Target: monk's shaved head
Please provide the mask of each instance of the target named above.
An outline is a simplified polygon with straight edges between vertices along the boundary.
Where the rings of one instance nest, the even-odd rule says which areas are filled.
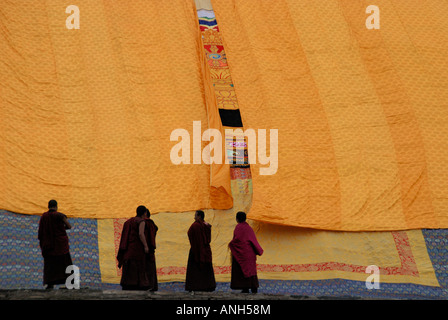
[[[48,203],[48,209],[56,209],[58,205],[57,201],[55,200],[50,200]]]

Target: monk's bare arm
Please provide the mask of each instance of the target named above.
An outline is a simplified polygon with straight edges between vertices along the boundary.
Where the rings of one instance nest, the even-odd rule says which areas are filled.
[[[147,244],[146,239],[144,232],[145,228],[145,223],[143,220],[139,225],[139,237],[141,241],[142,242],[144,247],[145,253],[149,253],[149,249]]]
[[[71,229],[72,227],[68,220],[66,216],[64,214],[63,219],[63,221],[65,225],[66,230],[67,229]]]

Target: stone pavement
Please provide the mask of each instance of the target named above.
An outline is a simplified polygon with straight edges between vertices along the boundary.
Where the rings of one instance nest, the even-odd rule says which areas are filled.
[[[59,289],[50,290],[28,289],[6,290],[0,290],[0,300],[317,300],[340,299],[359,299],[348,297],[344,298],[324,297],[316,297],[292,295],[284,295],[266,294],[260,293],[256,294],[252,294],[229,292],[197,292],[193,293],[185,292],[177,292],[161,291],[155,292],[139,291],[106,290],[82,289],[77,290]]]

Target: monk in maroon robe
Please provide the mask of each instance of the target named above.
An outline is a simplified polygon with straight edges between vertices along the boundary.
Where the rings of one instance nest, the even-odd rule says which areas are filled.
[[[257,292],[259,285],[257,274],[256,259],[256,255],[262,255],[263,251],[256,238],[254,231],[246,221],[246,214],[243,212],[238,212],[236,218],[238,223],[234,231],[234,236],[229,245],[232,255],[231,285],[230,285],[231,289],[242,289],[242,293],[248,293],[250,288],[253,294]]]
[[[119,250],[117,255],[118,267],[123,269],[120,284],[123,290],[150,290],[150,283],[146,269],[146,256],[149,252],[149,247],[147,243],[145,232],[146,225],[145,220],[147,209],[143,206],[139,206],[137,209],[137,215],[134,217],[129,219],[124,223],[120,243]]]
[[[149,251],[146,255],[145,264],[146,262],[146,270],[149,282],[149,291],[158,291],[158,285],[156,263],[155,258],[156,240],[156,236],[158,229],[157,225],[154,222],[150,217],[150,212],[151,211],[147,210],[145,221],[146,226],[145,227],[145,234],[146,240],[149,250]]]
[[[195,214],[195,222],[190,227],[188,231],[188,236],[191,247],[189,253],[187,266],[185,290],[188,291],[214,291],[216,287],[215,279],[212,261],[212,254],[210,245],[211,239],[211,225],[204,221],[204,211],[198,210]]]
[[[69,240],[65,229],[71,229],[71,226],[67,219],[67,216],[62,213],[58,212],[58,205],[56,200],[50,200],[48,204],[49,211],[43,213],[39,221],[38,233],[39,245],[44,259],[43,280],[43,285],[47,285],[46,288],[51,289],[56,285],[61,284],[65,284],[68,274],[66,274],[66,268],[73,264],[72,261],[69,250]]]

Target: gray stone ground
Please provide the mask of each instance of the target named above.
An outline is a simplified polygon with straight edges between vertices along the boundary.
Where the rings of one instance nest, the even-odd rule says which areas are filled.
[[[176,292],[160,291],[156,292],[138,291],[106,290],[80,289],[74,289],[70,290],[66,289],[42,290],[34,289],[0,290],[0,300],[312,300],[345,299],[357,299],[355,298],[312,297],[308,296],[284,295],[265,294],[261,293],[255,294],[247,294],[231,292],[214,292],[210,293],[200,292],[191,293],[187,292]]]

